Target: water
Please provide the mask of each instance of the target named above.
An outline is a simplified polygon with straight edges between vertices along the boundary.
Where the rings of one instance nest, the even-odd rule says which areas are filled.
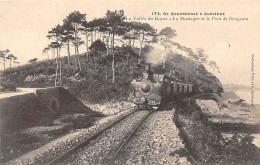
[[[242,99],[247,100],[245,101],[249,104],[251,104],[251,91],[235,91],[236,94]],[[254,94],[254,104],[260,104],[260,91],[255,91]]]
[[[260,147],[260,134],[252,134],[250,135],[254,137],[252,144],[253,143],[254,144],[258,147]]]
[[[240,98],[245,100],[246,103],[251,104],[251,91],[235,91],[235,92]],[[253,141],[253,145],[254,144],[258,147],[260,147],[260,134],[252,134],[250,135],[254,137]],[[260,102],[260,91],[258,90],[259,91],[254,91],[254,104],[258,104],[259,106]]]

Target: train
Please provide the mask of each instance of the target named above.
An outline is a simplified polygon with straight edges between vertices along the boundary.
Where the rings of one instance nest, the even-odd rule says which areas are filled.
[[[179,79],[174,76],[174,72],[170,72],[169,74],[154,74],[153,70],[152,69],[151,64],[147,63],[144,66],[141,77],[132,80],[131,83],[131,88],[132,90],[130,94],[129,93],[128,101],[133,103],[137,105],[138,107],[140,106],[151,107],[158,107],[160,106],[163,99],[168,98],[173,98],[173,96],[184,95],[190,94],[194,93],[194,83],[186,81]]]

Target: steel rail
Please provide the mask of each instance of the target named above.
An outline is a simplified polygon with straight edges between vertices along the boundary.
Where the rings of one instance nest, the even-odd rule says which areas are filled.
[[[129,114],[121,118],[115,122],[107,126],[101,130],[96,133],[92,135],[88,138],[85,140],[84,140],[78,144],[74,146],[62,154],[60,155],[48,162],[46,162],[46,165],[57,164],[59,162],[60,162],[69,155],[76,151],[77,150],[81,148],[86,146],[89,142],[97,137],[102,133],[111,128],[115,125],[129,116],[133,114],[140,109],[138,109],[138,108]]]
[[[115,164],[116,158],[119,154],[120,152],[123,148],[124,147],[126,146],[132,137],[133,137],[137,130],[144,122],[155,110],[153,109],[147,116],[142,119],[132,131],[124,141],[113,155],[114,156],[111,156],[108,160],[104,160],[106,161],[102,164],[105,164],[110,165]]]

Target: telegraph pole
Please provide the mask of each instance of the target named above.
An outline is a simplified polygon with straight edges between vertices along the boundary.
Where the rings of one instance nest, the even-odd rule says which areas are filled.
[[[251,106],[254,106],[254,54],[252,54],[251,57]]]

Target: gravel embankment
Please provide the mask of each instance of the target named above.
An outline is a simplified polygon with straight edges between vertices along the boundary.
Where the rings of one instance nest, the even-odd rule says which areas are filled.
[[[89,104],[85,103],[86,106],[95,111],[103,114],[109,116],[107,115],[112,115],[135,107],[136,105],[130,102],[122,101],[118,102],[109,102],[102,104]]]
[[[183,165],[190,164],[186,157],[181,155],[173,154],[178,150],[184,149],[184,145],[181,139],[178,135],[179,131],[172,120],[172,116],[174,112],[173,110],[170,111],[160,111],[156,112],[147,118],[147,119],[138,129],[135,136],[134,136],[122,150],[118,157],[119,159],[115,161],[118,164],[130,164],[128,165],[137,164],[179,164]]]
[[[11,161],[5,164],[11,164],[9,165],[18,164],[43,164],[48,161],[56,157],[69,149],[73,146],[80,143],[81,142],[95,134],[97,132],[103,129],[109,125],[115,122],[121,118],[137,110],[135,109],[129,109],[131,110],[121,112],[116,114],[117,115],[110,116],[100,120],[93,126],[89,128],[85,129],[81,129],[74,132],[66,135],[55,140],[41,147]]]
[[[88,145],[81,149],[76,153],[75,154],[68,157],[66,161],[60,162],[60,164],[103,164],[103,163],[106,159],[108,154],[114,151],[118,147],[120,143],[122,143],[132,129],[134,129],[141,119],[142,119],[147,116],[149,112],[147,111],[138,111],[120,122],[110,129],[107,130],[95,139],[91,141]]]

